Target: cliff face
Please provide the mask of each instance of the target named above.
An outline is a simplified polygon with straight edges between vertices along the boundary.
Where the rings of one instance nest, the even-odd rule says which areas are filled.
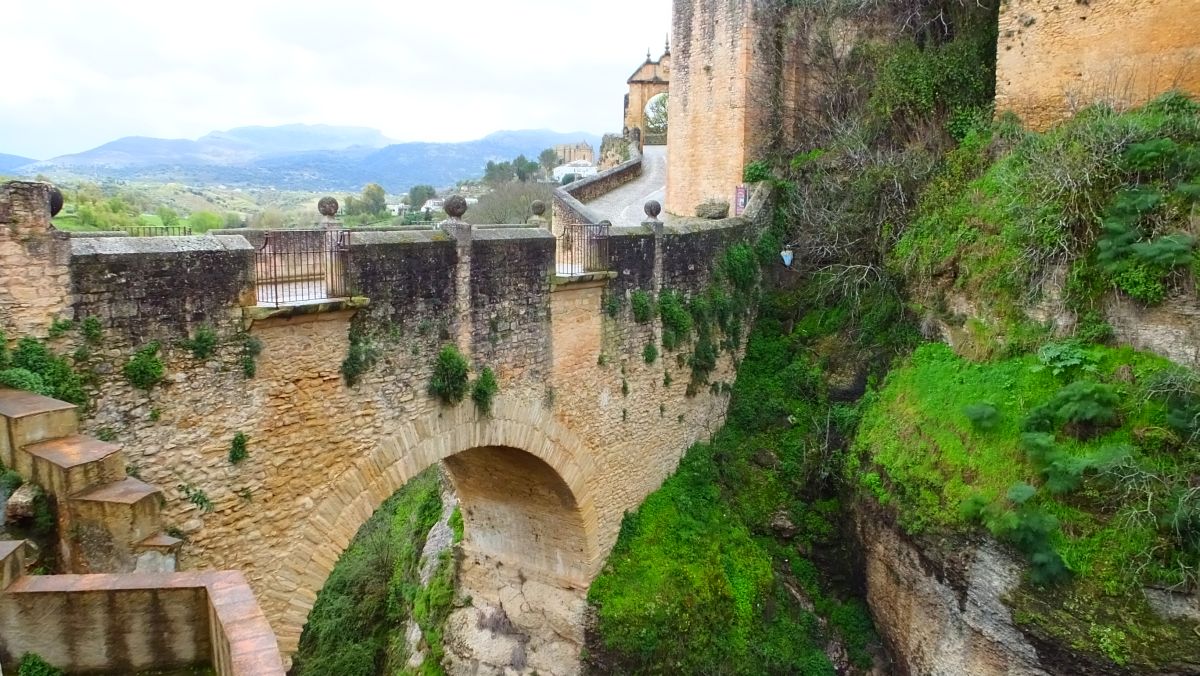
[[[928,548],[917,546],[884,517],[860,506],[856,514],[857,535],[863,548],[868,602],[878,629],[894,658],[898,673],[930,675],[1043,675],[1049,673],[1040,662],[1036,650],[1013,624],[1012,615],[1002,600],[1021,583],[1021,566],[992,542],[984,541],[957,548],[952,556],[940,561],[931,556]]]
[[[894,673],[915,676],[1017,676],[1054,675],[1122,676],[1136,674],[1200,674],[1196,665],[1177,664],[1157,670],[1122,667],[1074,649],[1061,640],[1043,635],[1036,626],[1018,624],[1010,604],[1021,593],[1023,565],[1006,549],[987,537],[951,541],[923,541],[908,537],[880,506],[869,501],[855,505],[855,534],[863,551],[867,598],[876,627],[894,663]],[[1200,615],[1200,599],[1148,589],[1144,591],[1163,618],[1195,618]]]

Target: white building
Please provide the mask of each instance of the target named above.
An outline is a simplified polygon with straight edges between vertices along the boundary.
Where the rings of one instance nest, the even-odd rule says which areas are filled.
[[[592,176],[598,173],[598,167],[584,160],[577,160],[555,168],[552,173],[556,182],[561,182],[564,176],[569,174],[573,174],[578,178],[582,178]]]

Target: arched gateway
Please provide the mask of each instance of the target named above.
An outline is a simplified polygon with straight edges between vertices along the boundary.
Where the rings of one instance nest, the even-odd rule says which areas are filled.
[[[466,527],[465,554],[519,568],[525,576],[540,577],[563,588],[584,588],[602,563],[596,511],[589,485],[594,470],[582,442],[538,405],[500,399],[490,416],[479,415],[470,405],[445,410],[407,424],[344,472],[302,525],[278,571],[269,579],[263,601],[277,619],[274,626],[283,654],[293,654],[317,594],[357,530],[387,498],[420,472],[442,460],[458,493]]]

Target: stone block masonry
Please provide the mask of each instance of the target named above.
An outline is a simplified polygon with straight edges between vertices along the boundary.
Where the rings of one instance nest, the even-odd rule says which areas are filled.
[[[1009,0],[1000,6],[996,83],[996,112],[1011,111],[1019,115],[1026,125],[1042,131],[1082,107],[1100,100],[1121,108],[1141,104],[1174,87],[1194,95],[1200,94],[1200,29],[1196,26],[1200,12],[1200,0],[1112,0],[1092,2],[1062,2],[1058,0]]]
[[[374,509],[410,477],[442,460],[462,499],[469,566],[505,570],[564,589],[585,589],[615,541],[622,516],[662,483],[690,444],[715,432],[723,419],[727,396],[718,387],[687,396],[686,351],[645,363],[644,348],[658,340],[655,322],[638,325],[630,315],[628,297],[634,290],[700,293],[708,285],[712,258],[750,227],[741,219],[694,227],[613,229],[613,271],[578,279],[556,278],[554,236],[536,227],[469,228],[450,224],[444,230],[352,233],[345,267],[353,299],[281,309],[253,307],[253,248],[239,235],[79,241],[59,283],[63,317],[99,319],[103,336],[92,344],[77,330],[50,342],[60,354],[90,347],[77,366],[90,374],[92,404],[81,432],[115,439],[131,473],[163,490],[162,521],[167,530],[187,538],[177,558],[181,569],[239,569],[255,591],[285,653],[295,650],[309,609],[341,552]],[[427,391],[437,352],[451,342],[460,345],[476,372],[490,366],[501,385],[491,414],[479,413],[470,401],[446,407]],[[148,391],[135,388],[120,373],[131,354],[149,340],[159,340],[167,377]],[[217,329],[215,353],[198,359],[182,341],[205,325]],[[723,353],[711,380],[731,382],[737,350]],[[248,457],[234,465],[229,448],[238,432],[248,437]],[[352,353],[361,372],[353,387],[343,378],[343,364]],[[604,308],[612,295],[623,299],[614,319]],[[262,347],[246,377],[250,343]],[[489,477],[506,481],[501,493]]]

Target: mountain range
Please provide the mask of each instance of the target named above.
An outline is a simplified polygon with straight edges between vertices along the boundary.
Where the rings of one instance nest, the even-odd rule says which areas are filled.
[[[487,161],[507,161],[521,154],[534,160],[542,150],[557,144],[585,142],[597,147],[601,138],[584,132],[563,133],[546,130],[500,131],[474,141],[451,143],[419,142],[398,143],[370,128],[296,124],[270,127],[244,127],[209,133],[195,140],[127,136],[83,152],[40,161],[0,153],[0,172],[31,176],[39,173],[55,179],[113,179],[210,185],[269,187],[284,190],[360,190],[366,183],[377,182],[390,192],[402,192],[417,184],[448,186],[460,180],[481,176]]]

